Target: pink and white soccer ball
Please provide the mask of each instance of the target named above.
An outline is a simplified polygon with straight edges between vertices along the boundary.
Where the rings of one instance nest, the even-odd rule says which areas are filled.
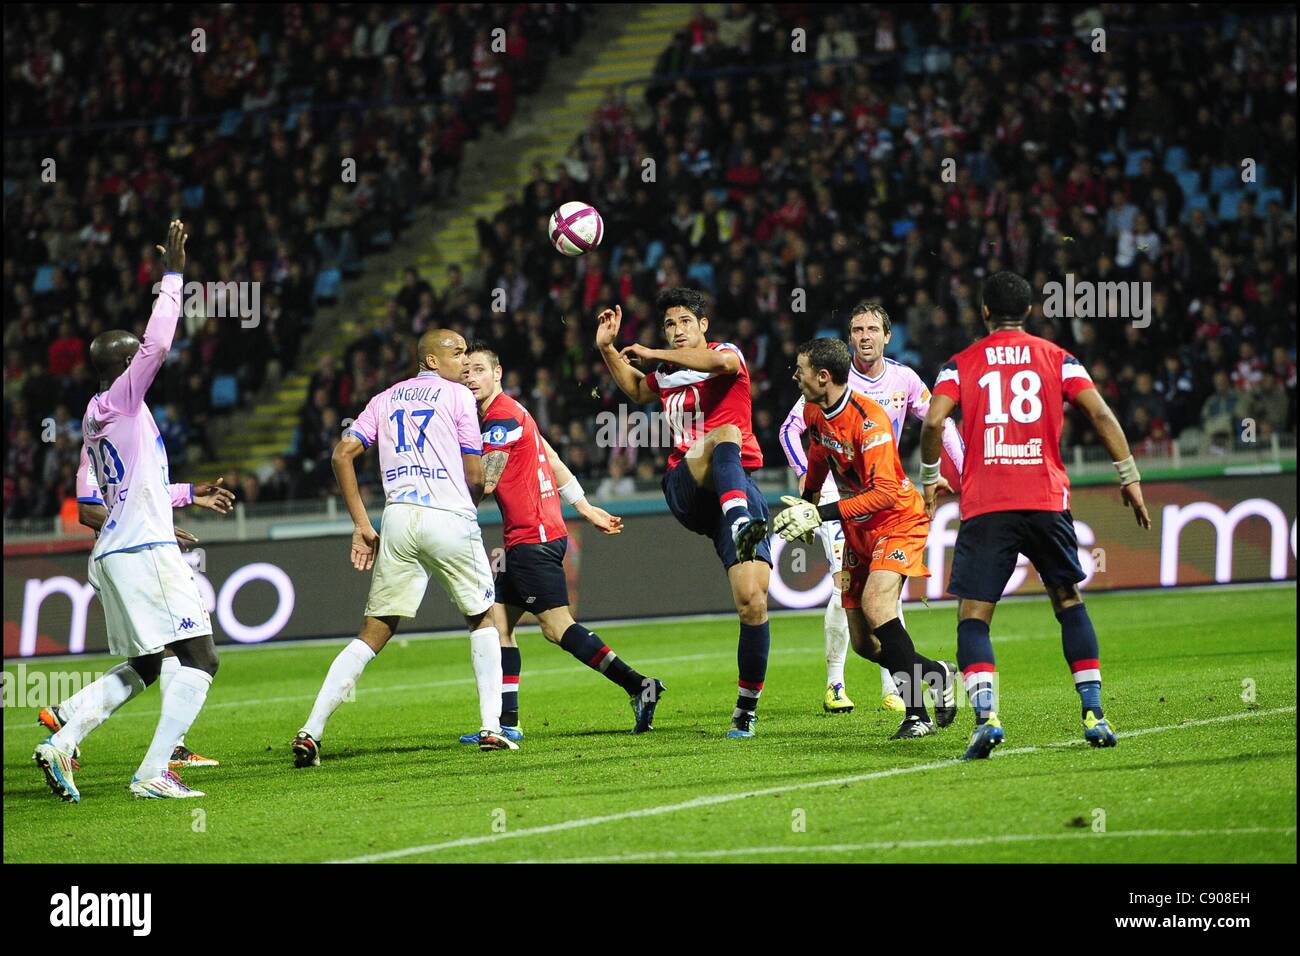
[[[573,201],[564,204],[552,214],[549,224],[549,236],[554,247],[565,256],[574,257],[583,255],[600,245],[603,235],[603,220],[595,208],[583,202]]]

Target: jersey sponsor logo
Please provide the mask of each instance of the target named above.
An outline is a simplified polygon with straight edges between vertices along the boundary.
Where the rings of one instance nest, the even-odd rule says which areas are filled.
[[[1031,438],[1026,442],[1018,444],[1008,444],[1005,440],[1005,426],[998,425],[984,428],[984,464],[1034,465],[1043,463],[1043,438]]]
[[[411,464],[388,469],[384,475],[384,480],[390,482],[403,477],[422,477],[428,479],[450,479],[447,469],[440,467],[436,468],[417,464]]]
[[[892,433],[882,432],[865,440],[860,448],[864,454],[872,448],[888,443],[892,443],[893,438]]]
[[[844,457],[850,462],[854,456],[854,451],[853,446],[842,443],[829,435],[819,430],[813,430],[813,437],[819,444]]]

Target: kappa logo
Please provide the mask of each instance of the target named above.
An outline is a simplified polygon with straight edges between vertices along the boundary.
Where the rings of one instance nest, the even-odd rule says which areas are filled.
[[[888,560],[902,562],[906,560],[906,556],[901,549],[896,549],[888,555]]]
[[[489,600],[493,599],[494,595],[494,591],[492,587],[486,589],[484,595],[484,599]]]
[[[196,625],[190,618],[186,617],[180,622],[179,627],[182,630],[186,630],[194,628]]]

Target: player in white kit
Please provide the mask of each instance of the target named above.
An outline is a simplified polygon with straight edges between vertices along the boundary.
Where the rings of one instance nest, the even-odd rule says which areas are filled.
[[[500,723],[502,671],[499,637],[492,613],[495,601],[493,578],[477,519],[477,504],[483,496],[482,440],[476,401],[461,379],[467,343],[452,330],[434,329],[423,333],[417,346],[418,372],[373,397],[333,451],[333,467],[354,525],[350,557],[356,570],[374,570],[361,633],[334,659],[306,723],[291,743],[296,767],[319,766],[321,740],[327,720],[352,690],[365,667],[396,632],[400,619],[414,617],[433,575],[466,618],[480,705],[479,750],[519,749],[504,734]],[[385,501],[380,534],[374,532],[358,489],[353,461],[377,442]]]
[[[872,399],[883,407],[893,423],[895,444],[899,442],[907,415],[923,421],[930,405],[930,393],[917,373],[908,367],[885,357],[884,351],[892,336],[891,320],[881,304],[864,301],[855,305],[850,315],[849,340],[853,359],[849,372],[848,388]],[[848,622],[840,600],[844,539],[840,522],[824,522],[816,532],[824,547],[835,585],[824,615],[827,679],[823,708],[830,713],[846,713],[854,709],[844,687],[844,669],[849,639]],[[799,478],[801,495],[808,459],[800,437],[805,429],[804,400],[801,395],[780,428],[781,447]],[[953,474],[960,475],[964,451],[960,434],[951,419],[944,420],[943,448],[954,469]],[[882,709],[903,712],[906,707],[888,670],[881,667]],[[823,504],[840,499],[833,475],[827,478],[819,499]],[[900,622],[903,616],[901,597],[897,608]]]
[[[66,724],[37,747],[34,756],[52,790],[64,800],[79,802],[81,796],[72,777],[72,756],[80,742],[125,703],[159,678],[165,647],[170,647],[181,664],[163,696],[161,713],[152,741],[128,789],[134,796],[148,798],[184,798],[204,795],[185,786],[168,766],[176,742],[184,736],[201,709],[218,666],[210,621],[192,572],[180,554],[173,522],[168,462],[163,441],[144,398],[170,350],[181,309],[186,236],[182,222],[173,219],[163,248],[165,274],[142,342],[126,330],[101,333],[91,344],[89,358],[99,377],[99,391],[89,402],[83,421],[83,447],[93,462],[108,515],[92,551],[106,618],[110,652],[128,659],[89,686],[89,693]]]

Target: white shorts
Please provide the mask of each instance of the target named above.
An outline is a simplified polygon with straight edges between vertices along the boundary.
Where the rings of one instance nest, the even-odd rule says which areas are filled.
[[[199,591],[193,571],[184,559],[178,545],[160,544],[133,550],[115,552],[90,562],[89,581],[96,588],[104,608],[110,653],[123,657],[136,657],[159,653],[169,644],[212,633],[210,618]]]
[[[365,615],[371,617],[414,617],[423,599],[430,577],[435,577],[462,614],[469,616],[481,614],[493,605],[495,596],[492,575],[477,520],[445,510],[404,503],[386,505],[381,522],[380,539]]]
[[[823,523],[816,529],[816,533],[821,542],[829,564],[831,573],[836,574],[841,571],[843,563],[844,545],[844,538],[842,526],[839,521],[828,521]]]

